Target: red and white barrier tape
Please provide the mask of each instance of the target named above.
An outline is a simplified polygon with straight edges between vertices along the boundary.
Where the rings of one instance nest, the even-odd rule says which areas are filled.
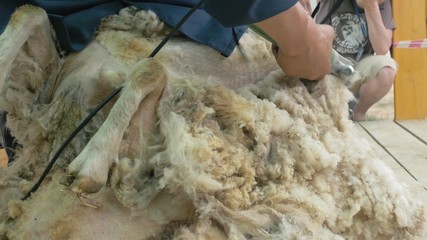
[[[402,41],[394,42],[393,45],[394,48],[427,48],[427,39],[420,39],[420,40]]]

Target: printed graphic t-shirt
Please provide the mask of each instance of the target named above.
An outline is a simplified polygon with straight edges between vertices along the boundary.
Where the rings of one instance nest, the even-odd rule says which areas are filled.
[[[359,16],[357,15],[355,7],[352,2],[354,0],[344,0],[336,12],[331,15],[330,19],[326,19],[325,24],[328,24],[332,26],[336,34],[333,44],[333,48],[343,56],[356,60],[358,54],[363,48],[362,57],[374,54],[372,46],[369,40],[367,23],[364,11],[362,8],[358,8]],[[391,0],[385,0],[385,2],[380,5],[380,10],[383,22],[386,28],[391,30],[395,29],[395,24],[392,15]],[[316,16],[316,22],[319,23],[326,17],[331,9],[338,0],[323,0],[320,4],[319,12]]]

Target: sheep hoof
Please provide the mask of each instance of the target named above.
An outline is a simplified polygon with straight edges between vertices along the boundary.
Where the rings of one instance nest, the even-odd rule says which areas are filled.
[[[99,191],[104,185],[105,184],[96,181],[92,178],[87,176],[82,176],[84,177],[80,177],[75,181],[74,181],[71,187],[71,190],[76,193],[95,193]]]

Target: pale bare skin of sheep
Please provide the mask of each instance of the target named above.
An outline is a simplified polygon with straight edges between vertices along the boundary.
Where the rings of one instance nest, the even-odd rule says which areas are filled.
[[[270,44],[251,32],[245,34],[236,50],[227,58],[182,36],[175,36],[153,60],[146,58],[170,30],[151,12],[129,8],[105,19],[99,28],[96,38],[82,51],[63,57],[57,51],[54,35],[45,12],[35,6],[23,6],[15,12],[0,40],[0,109],[8,112],[8,127],[21,146],[16,153],[16,159],[8,168],[0,170],[0,202],[5,204],[0,205],[0,239],[412,239],[423,234],[426,221],[425,207],[394,176],[393,172],[378,158],[367,142],[356,134],[353,124],[347,117],[347,101],[352,96],[340,79],[328,75],[308,91],[301,80],[285,76],[278,68],[270,51]],[[123,86],[121,93],[89,122],[70,144],[38,190],[25,200],[20,200],[33,185],[64,140],[101,100],[119,86]]]

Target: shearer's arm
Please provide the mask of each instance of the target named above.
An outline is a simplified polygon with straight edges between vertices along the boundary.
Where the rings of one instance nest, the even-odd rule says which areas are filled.
[[[334,37],[333,29],[329,26],[316,24],[307,11],[300,3],[296,3],[293,7],[272,17],[255,24],[262,29],[275,40],[278,45],[276,57],[278,63],[287,75],[306,78],[306,79],[315,80],[322,78],[325,74],[330,72],[331,66],[332,41]]]
[[[303,6],[296,0],[206,0],[204,6],[206,11],[225,26],[230,27],[244,25],[254,24],[273,39],[277,44],[277,48],[274,49],[277,62],[287,75],[314,80],[321,79],[325,74],[330,72],[331,67],[332,47],[332,42],[334,35],[332,27],[325,25],[317,25]]]

